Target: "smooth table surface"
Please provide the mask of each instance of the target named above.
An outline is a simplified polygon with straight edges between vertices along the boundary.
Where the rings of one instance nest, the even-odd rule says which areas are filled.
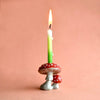
[[[100,100],[100,0],[0,0],[0,100]],[[48,18],[48,12],[51,7],[53,11],[53,54],[54,52],[53,62],[59,64],[62,68],[62,72],[59,74],[62,76],[63,80],[58,90],[46,91],[39,90],[39,86],[45,81],[45,75],[38,74],[38,69],[40,65],[47,62],[47,40]]]

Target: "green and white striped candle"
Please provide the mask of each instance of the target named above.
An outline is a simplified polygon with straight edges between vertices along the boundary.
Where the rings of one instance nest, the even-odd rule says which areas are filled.
[[[50,8],[49,15],[49,21],[48,25],[49,23],[48,36],[48,63],[52,63],[53,61],[53,57],[52,44],[53,37],[52,36],[52,28],[51,30],[52,22],[52,12]]]

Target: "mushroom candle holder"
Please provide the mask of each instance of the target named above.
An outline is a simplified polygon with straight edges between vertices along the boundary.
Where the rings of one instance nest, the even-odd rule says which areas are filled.
[[[47,75],[46,78],[46,82],[41,85],[40,88],[40,89],[44,90],[48,90],[55,89],[59,88],[59,84],[58,86],[57,82],[60,83],[61,83],[61,81],[58,75],[55,75],[61,72],[61,70],[60,66],[56,65],[58,64],[51,63],[47,63],[45,64],[44,64],[40,66],[38,71],[40,74],[44,74],[45,75],[46,74]],[[54,82],[53,84],[51,83]],[[54,76],[54,77],[53,78],[53,76]]]

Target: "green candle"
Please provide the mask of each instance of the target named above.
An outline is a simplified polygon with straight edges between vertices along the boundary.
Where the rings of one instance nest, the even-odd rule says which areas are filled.
[[[53,40],[52,34],[52,30],[50,28],[48,31],[48,63],[52,63],[52,58],[53,54],[52,49],[52,38]]]
[[[48,37],[48,63],[52,63],[52,58],[53,60],[52,56],[53,58],[52,45],[52,40],[53,40],[51,27],[52,23],[52,12],[50,8],[49,15],[49,24]]]

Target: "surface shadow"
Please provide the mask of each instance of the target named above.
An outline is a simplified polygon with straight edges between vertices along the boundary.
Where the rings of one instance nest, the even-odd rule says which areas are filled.
[[[35,90],[40,90],[40,87],[38,86],[25,86],[23,87],[19,87],[15,88],[15,90],[19,90],[22,91],[20,90],[24,91],[22,90],[27,91],[35,91],[33,90],[37,91]]]
[[[36,87],[32,86],[28,86],[21,89],[28,90],[40,90],[39,86],[34,86]]]
[[[40,89],[40,87],[38,86],[18,86],[16,87],[10,87],[0,88],[0,91],[5,92],[12,92],[17,91],[15,92],[19,91],[17,92],[22,91],[39,91]]]

